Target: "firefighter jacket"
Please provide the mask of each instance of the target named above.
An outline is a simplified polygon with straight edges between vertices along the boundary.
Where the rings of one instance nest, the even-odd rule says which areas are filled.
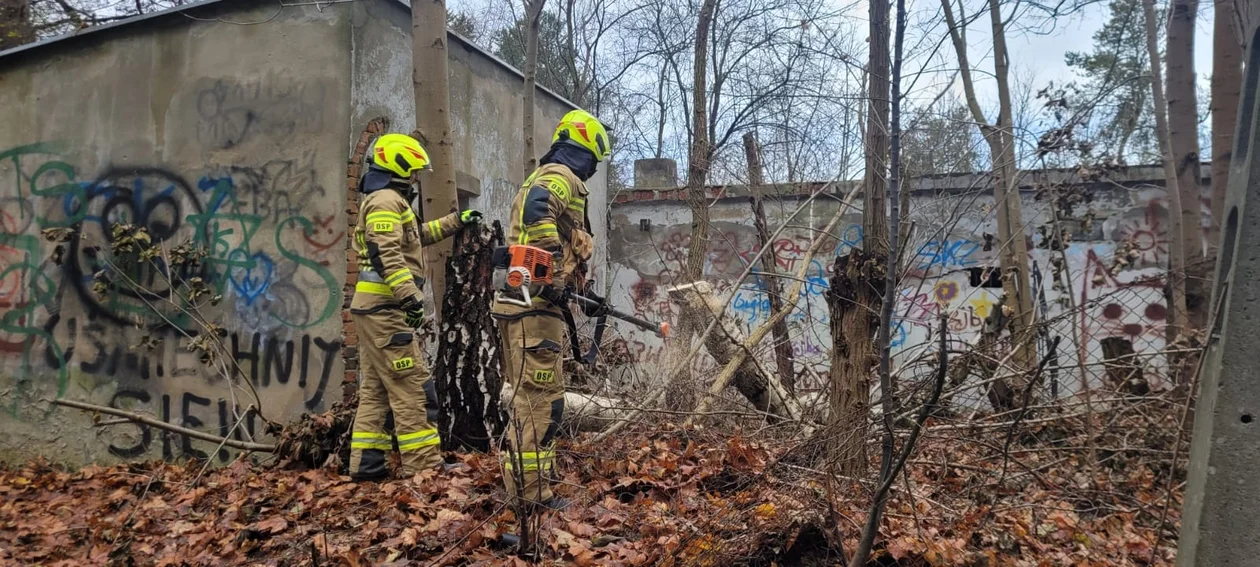
[[[572,284],[580,289],[586,276],[587,264],[593,252],[593,244],[586,207],[588,194],[585,184],[566,167],[559,164],[545,164],[534,171],[527,179],[513,201],[507,239],[508,244],[525,244],[561,253],[555,271],[556,285]]]
[[[422,246],[435,244],[456,233],[462,226],[459,213],[454,213],[421,225],[406,199],[397,191],[387,188],[368,193],[361,202],[359,218],[355,228],[353,246],[360,270],[351,305],[352,311],[360,312],[396,306],[411,298],[420,301],[424,282],[423,272]]]

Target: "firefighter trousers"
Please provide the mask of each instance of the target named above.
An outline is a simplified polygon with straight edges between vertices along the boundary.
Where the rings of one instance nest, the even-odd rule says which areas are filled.
[[[351,312],[360,342],[359,403],[352,431],[350,473],[356,479],[382,478],[388,474],[386,455],[395,448],[400,452],[403,474],[412,475],[441,463],[438,429],[427,419],[425,385],[429,375],[413,329],[406,327],[402,311],[392,308],[374,308]],[[392,409],[393,433],[386,431],[386,416]]]
[[[558,309],[550,306],[520,313],[496,313],[502,343],[504,379],[512,385],[511,414],[505,433],[509,447],[502,455],[503,476],[509,495],[537,503],[551,499],[550,479],[554,477],[554,456],[552,446],[563,417],[564,407],[564,377],[562,373],[562,347],[566,339],[565,327]]]

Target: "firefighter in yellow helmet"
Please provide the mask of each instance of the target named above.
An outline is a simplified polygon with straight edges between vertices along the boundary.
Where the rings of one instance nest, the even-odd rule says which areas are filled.
[[[360,342],[359,403],[352,431],[350,473],[356,480],[378,479],[387,476],[387,453],[395,448],[400,452],[403,472],[410,475],[441,463],[438,432],[426,414],[425,383],[429,376],[415,332],[422,319],[423,262],[420,248],[442,241],[464,227],[481,221],[481,212],[467,210],[422,224],[409,204],[417,196],[409,177],[416,171],[429,168],[429,157],[418,141],[404,134],[391,133],[378,137],[369,148],[359,189],[362,194],[353,246],[360,268],[350,309]],[[386,430],[386,415],[393,410],[393,433]]]
[[[562,371],[562,349],[567,341],[562,309],[570,308],[542,297],[533,297],[527,304],[520,293],[507,287],[497,293],[492,312],[498,323],[502,345],[505,381],[512,385],[511,417],[506,430],[509,446],[502,458],[506,488],[511,496],[552,508],[560,508],[567,504],[548,487],[555,459],[551,447],[563,417],[565,380]],[[593,245],[586,205],[588,192],[584,182],[594,175],[598,164],[608,158],[611,148],[607,131],[600,121],[586,111],[576,110],[565,114],[554,134],[551,147],[517,193],[510,210],[507,244],[525,244],[551,251],[556,259],[552,290],[583,289]]]

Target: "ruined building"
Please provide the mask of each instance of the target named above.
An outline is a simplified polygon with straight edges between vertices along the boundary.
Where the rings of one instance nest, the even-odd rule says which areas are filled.
[[[145,426],[124,425],[93,429],[88,414],[48,404],[59,397],[146,411],[170,423],[224,434],[236,423],[231,403],[252,404],[249,389],[228,390],[224,373],[236,373],[257,391],[266,417],[280,422],[306,410],[324,410],[354,383],[357,340],[342,311],[354,266],[347,263],[347,228],[354,224],[354,159],[372,119],[383,117],[403,133],[414,128],[409,4],[398,0],[288,6],[244,0],[207,0],[0,52],[0,226],[0,430],[0,459],[42,455],[73,463],[154,457],[203,456],[216,445],[171,436]],[[451,112],[460,199],[499,218],[521,182],[522,75],[453,33],[449,37]],[[210,253],[194,265],[134,272],[136,281],[94,290],[93,274],[112,264],[110,225],[121,222],[141,226],[166,249],[191,241]],[[197,317],[219,324],[230,359],[201,363],[187,336],[203,329]],[[541,87],[537,97],[537,139],[549,140],[551,128],[573,105]],[[172,298],[172,284],[184,296],[195,277],[222,301],[193,314]],[[591,207],[605,208],[602,176],[592,183]],[[177,258],[160,258],[158,266],[175,266]],[[261,428],[251,418],[241,428]]]

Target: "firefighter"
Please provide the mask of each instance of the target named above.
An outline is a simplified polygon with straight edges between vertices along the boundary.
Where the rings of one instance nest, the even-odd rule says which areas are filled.
[[[403,472],[409,476],[441,463],[438,432],[427,415],[425,386],[430,374],[423,360],[416,333],[423,316],[423,264],[420,247],[442,241],[464,227],[481,221],[481,213],[470,209],[421,224],[409,204],[417,195],[410,178],[415,171],[430,168],[427,153],[413,137],[393,132],[379,137],[370,146],[359,188],[362,195],[353,246],[360,267],[350,311],[359,338],[360,360],[359,402],[352,432],[350,474],[356,480],[380,479],[387,475],[387,453],[395,448],[400,451]],[[393,411],[393,434],[386,431],[387,412]]]
[[[587,264],[594,249],[586,206],[588,192],[584,183],[594,175],[598,164],[608,158],[611,149],[607,131],[600,121],[586,111],[576,110],[565,115],[554,133],[551,147],[518,192],[511,206],[507,244],[524,244],[552,251],[556,263],[551,290],[525,304],[523,294],[508,288],[497,291],[492,313],[498,323],[502,345],[505,380],[512,385],[511,416],[506,433],[509,445],[502,458],[505,484],[509,494],[533,504],[560,509],[568,503],[554,496],[549,486],[554,460],[551,447],[564,414],[564,377],[562,373],[562,347],[567,343],[563,310],[569,306],[557,298],[564,289],[584,289]]]

